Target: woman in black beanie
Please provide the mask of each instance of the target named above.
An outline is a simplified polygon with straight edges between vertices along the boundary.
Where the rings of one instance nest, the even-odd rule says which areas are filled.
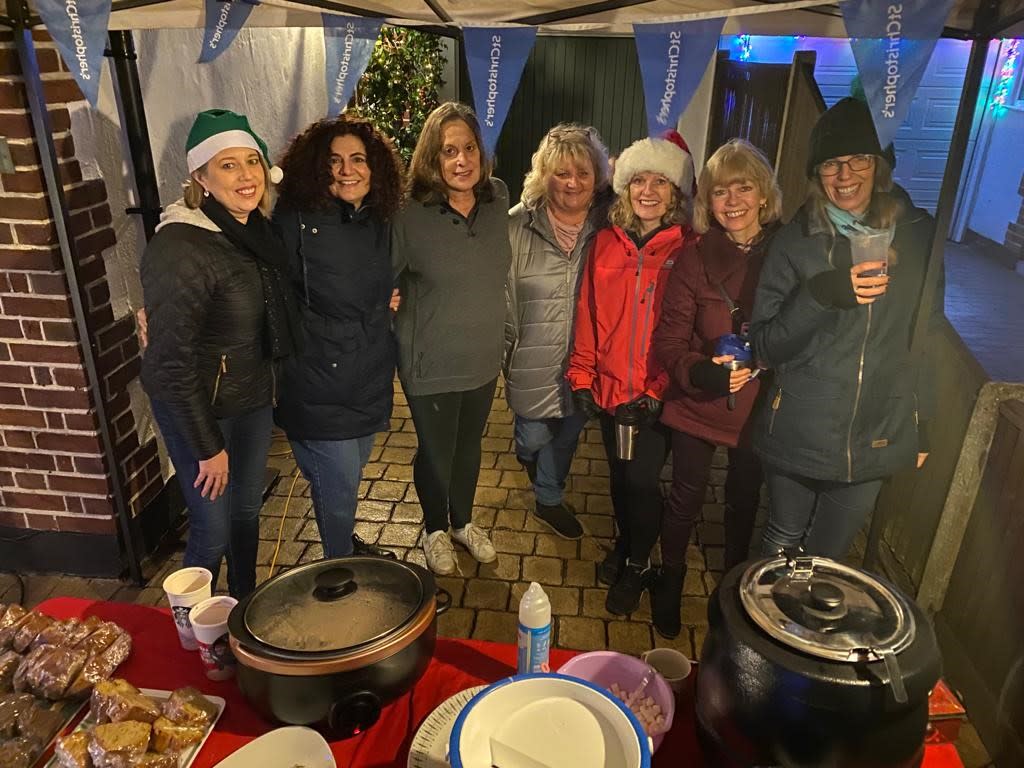
[[[751,337],[757,357],[776,374],[754,430],[754,447],[763,460],[770,497],[770,513],[761,547],[766,556],[801,545],[807,553],[842,558],[875,504],[883,479],[902,469],[922,465],[928,454],[926,426],[933,404],[929,375],[910,353],[911,335],[921,299],[934,221],[894,184],[867,106],[847,97],[823,114],[812,131],[807,173],[810,179],[808,200],[795,218],[775,236],[762,269],[752,318]],[[862,261],[866,241],[873,241],[883,257]],[[942,315],[941,293],[933,305],[933,317]]]

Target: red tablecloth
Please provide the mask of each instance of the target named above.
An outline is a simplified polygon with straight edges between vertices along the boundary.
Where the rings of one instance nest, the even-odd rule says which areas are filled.
[[[228,702],[216,729],[193,764],[197,768],[210,768],[252,739],[275,727],[256,714],[249,706],[233,681],[216,682],[206,679],[196,653],[181,649],[168,609],[67,598],[56,598],[43,602],[37,609],[57,618],[82,617],[92,614],[117,623],[133,635],[134,646],[131,656],[116,672],[140,688],[172,689],[189,684],[206,693],[224,698]],[[501,679],[515,672],[515,646],[471,640],[438,638],[435,654],[426,672],[413,689],[384,709],[377,724],[360,736],[330,744],[339,768],[406,767],[408,748],[419,724],[442,701],[463,689]],[[654,768],[702,765],[696,738],[692,706],[679,706],[675,715],[674,724],[654,758]],[[963,768],[952,745],[928,746],[925,768]],[[577,653],[571,651],[551,650],[551,666],[556,668]]]

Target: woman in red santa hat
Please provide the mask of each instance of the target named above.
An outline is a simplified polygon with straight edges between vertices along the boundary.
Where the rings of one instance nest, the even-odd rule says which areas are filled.
[[[598,233],[584,272],[576,315],[574,345],[566,374],[577,406],[591,417],[599,417],[603,441],[610,466],[611,493],[617,529],[615,546],[598,568],[598,580],[610,586],[605,604],[609,613],[626,616],[637,609],[649,575],[649,555],[659,534],[663,500],[658,479],[671,446],[670,430],[658,422],[669,376],[653,355],[650,338],[658,321],[666,279],[683,246],[693,238],[690,217],[695,177],[692,158],[683,138],[673,130],[663,138],[640,139],[624,150],[616,161],[612,185],[617,197],[609,213],[610,225]],[[616,424],[633,426],[632,457],[620,459],[616,440]]]

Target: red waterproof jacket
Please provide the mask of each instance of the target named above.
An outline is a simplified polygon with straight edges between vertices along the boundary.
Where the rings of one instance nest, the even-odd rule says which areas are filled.
[[[688,226],[672,225],[657,232],[639,249],[625,231],[613,225],[598,233],[584,270],[576,312],[573,346],[566,375],[573,390],[590,389],[597,404],[609,412],[645,393],[661,400],[669,384],[669,376],[653,355],[651,337],[659,318],[663,292],[669,274],[685,243],[694,237]]]
[[[737,306],[745,319],[751,318],[755,291],[764,255],[771,237],[771,231],[747,254],[735,246],[722,230],[713,227],[698,241],[689,244],[677,260],[668,281],[660,321],[654,333],[653,351],[660,364],[668,371],[671,380],[661,420],[672,428],[716,444],[734,447],[741,443],[762,384],[760,379],[751,380],[735,395],[735,409],[727,408],[727,396],[708,393],[694,386],[690,379],[690,369],[698,361],[712,357],[717,338],[734,331],[734,322],[727,303],[717,287],[721,286]]]

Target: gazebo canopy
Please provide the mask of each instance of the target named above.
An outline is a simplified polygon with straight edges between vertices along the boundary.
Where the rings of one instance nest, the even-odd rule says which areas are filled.
[[[391,23],[408,26],[451,27],[454,34],[458,26],[509,23],[539,25],[541,34],[632,35],[631,23],[727,15],[726,34],[799,35],[830,37],[847,37],[838,5],[827,0],[750,0],[522,0],[380,0],[339,2],[335,0],[265,0],[253,10],[246,26],[279,27],[321,26],[321,12],[380,17]],[[1024,35],[1024,0],[957,0],[946,24],[945,35],[953,37]],[[204,0],[113,0],[109,29],[146,29],[203,28],[205,21]],[[974,29],[977,11],[983,3],[992,3],[995,10],[985,29]],[[13,11],[22,0],[0,0],[0,7]],[[16,13],[4,12],[3,16],[14,17]]]

